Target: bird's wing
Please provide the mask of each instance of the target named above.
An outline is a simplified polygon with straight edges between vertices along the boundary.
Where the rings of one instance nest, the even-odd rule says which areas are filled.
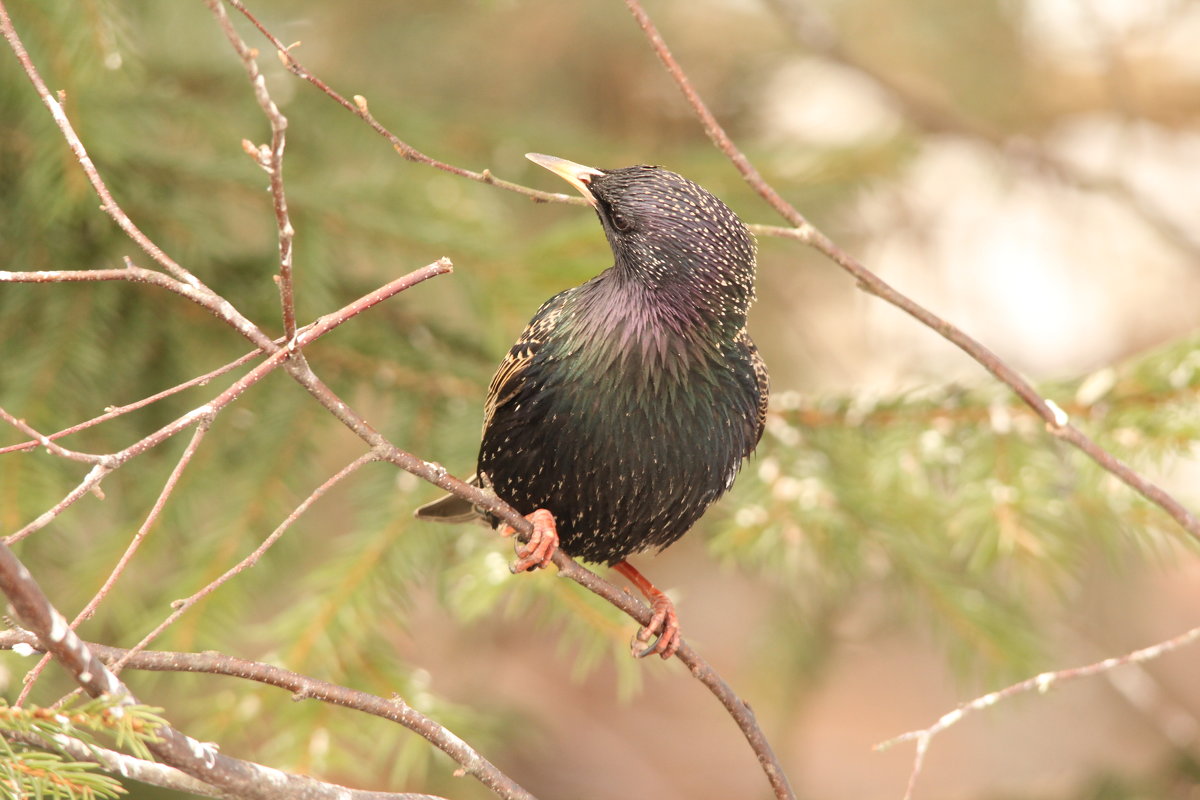
[[[525,370],[529,367],[548,333],[553,330],[561,311],[565,298],[574,290],[567,290],[552,297],[540,307],[500,364],[490,383],[485,403],[484,432],[489,428],[496,410],[519,393],[524,381]]]
[[[756,381],[757,389],[757,416],[753,438],[753,442],[749,449],[753,450],[760,440],[764,431],[769,399],[769,376],[767,368],[755,344],[744,328],[739,335],[738,342],[747,350]]]

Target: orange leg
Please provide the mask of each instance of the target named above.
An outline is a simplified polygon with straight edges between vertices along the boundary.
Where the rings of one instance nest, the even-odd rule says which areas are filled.
[[[678,619],[673,602],[627,561],[624,560],[614,565],[614,569],[625,577],[638,588],[650,603],[653,615],[648,625],[642,628],[636,635],[631,647],[632,654],[636,657],[641,658],[656,652],[665,660],[673,656],[681,643],[681,637]],[[656,636],[653,642],[650,641],[652,636]]]
[[[538,509],[525,517],[535,526],[527,543],[516,542],[515,549],[518,560],[511,565],[510,569],[514,574],[548,566],[560,544],[553,515],[547,509]],[[505,524],[499,530],[500,535],[507,537],[513,536],[516,531],[512,526]]]

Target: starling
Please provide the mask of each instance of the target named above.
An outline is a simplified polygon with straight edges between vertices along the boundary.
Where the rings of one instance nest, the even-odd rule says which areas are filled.
[[[536,153],[526,157],[570,182],[595,209],[614,255],[613,266],[581,285],[551,297],[539,309],[501,363],[489,386],[475,484],[489,489],[533,522],[535,530],[529,542],[518,546],[514,572],[546,566],[557,546],[570,556],[614,566],[645,594],[655,613],[651,623],[636,635],[634,654],[672,656],[679,643],[679,626],[672,602],[624,559],[652,547],[661,550],[681,537],[732,484],[743,460],[752,453],[762,434],[768,398],[768,372],[744,326],[754,295],[755,247],[747,228],[723,202],[685,177],[654,165],[603,170]],[[451,495],[416,510],[418,518],[457,522],[488,514]]]

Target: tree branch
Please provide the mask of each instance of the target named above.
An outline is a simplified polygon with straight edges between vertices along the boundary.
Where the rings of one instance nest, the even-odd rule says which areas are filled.
[[[234,796],[172,767],[93,745],[59,734],[52,739],[57,749],[76,761],[97,764],[106,771],[146,784],[221,800],[234,800]],[[4,731],[2,735],[9,740],[40,749],[49,749],[45,740],[35,735],[18,731]],[[37,640],[30,633],[29,638]]]
[[[245,6],[241,0],[224,0],[232,7],[244,15],[276,49],[284,66],[295,75],[311,84],[347,110],[367,123],[375,132],[389,141],[395,151],[407,160],[425,165],[470,180],[491,185],[524,195],[538,202],[555,202],[582,205],[587,203],[582,197],[536,190],[516,183],[497,178],[487,169],[477,172],[434,159],[402,140],[374,118],[370,112],[367,100],[361,95],[355,95],[352,103],[318,77],[312,74],[292,55],[292,51],[299,43],[288,46],[272,34]]]
[[[249,362],[258,356],[263,351],[255,350],[216,369],[150,396],[123,406],[109,406],[102,415],[47,435],[42,438],[52,441],[62,438],[139,409],[165,398],[190,388],[206,385],[213,379]],[[0,448],[0,456],[12,452],[33,450],[41,443],[37,438]],[[283,339],[276,339],[275,344],[281,344]]]
[[[956,724],[969,714],[989,708],[1016,695],[1035,690],[1043,694],[1056,685],[1107,672],[1122,666],[1147,662],[1200,640],[1200,625],[1166,641],[1116,657],[1112,657],[1084,666],[1043,673],[999,690],[981,696],[945,714],[935,724],[923,729],[910,731],[875,745],[874,750],[882,751],[902,742],[916,741],[916,752],[903,800],[911,800],[931,741],[935,736]]]
[[[125,570],[159,516],[168,499],[174,490],[183,471],[189,463],[211,425],[211,417],[201,419],[190,441],[171,472],[151,510],[102,586],[70,623],[71,630],[77,630],[80,624],[90,618]],[[23,705],[28,698],[38,678],[51,658],[46,654],[25,677],[24,685],[14,705]]]
[[[853,70],[872,82],[903,111],[905,118],[928,133],[949,133],[979,142],[1012,159],[1018,159],[1050,173],[1066,184],[1088,191],[1106,194],[1117,199],[1158,233],[1160,237],[1194,261],[1200,259],[1200,241],[1193,237],[1191,231],[1172,219],[1161,205],[1118,176],[1100,176],[1089,173],[1069,162],[1055,156],[1044,147],[1021,138],[1001,132],[975,119],[927,100],[885,71],[877,68],[846,45],[808,0],[769,0],[769,4],[784,22],[789,32],[796,41],[824,58]]]
[[[107,467],[97,464],[88,473],[76,487],[69,492],[57,503],[29,523],[3,539],[4,544],[11,546],[44,527],[86,494],[93,491],[98,491],[99,485],[105,476],[113,471],[113,467]],[[0,416],[10,418],[7,413],[0,409]]]
[[[447,728],[422,714],[396,695],[388,699],[304,675],[275,666],[214,652],[135,651],[87,642],[88,649],[107,664],[136,670],[204,673],[244,679],[291,691],[295,700],[315,699],[382,718],[399,724],[428,740],[458,763],[466,774],[470,774],[505,800],[535,800],[533,796]],[[0,648],[12,649],[13,645],[22,644],[45,653],[45,647],[39,638],[28,631],[12,630],[0,633]]]
[[[428,796],[359,791],[280,771],[269,767],[219,754],[214,744],[200,742],[170,726],[161,726],[155,732],[158,740],[146,742],[147,747],[157,758],[191,776],[234,795],[255,800],[412,800]],[[66,620],[50,603],[28,570],[6,545],[0,544],[0,590],[7,596],[16,615],[46,646],[48,651],[66,668],[77,683],[91,696],[109,695],[123,705],[139,704],[137,698],[70,628]]]
[[[272,137],[270,146],[256,147],[247,140],[243,140],[244,149],[268,175],[278,231],[278,241],[280,257],[280,271],[277,278],[280,295],[285,334],[289,339],[296,334],[296,320],[293,279],[293,245],[295,232],[290,219],[283,179],[283,161],[288,121],[271,98],[256,61],[258,51],[247,46],[234,28],[219,0],[204,0],[222,30],[241,59],[250,79],[256,99],[271,127]]]
[[[365,465],[378,459],[372,452],[360,456],[332,476],[311,492],[257,548],[239,562],[189,597],[172,602],[172,613],[128,651],[131,656],[142,651],[181,616],[198,602],[235,576],[254,566],[262,556],[312,504],[338,483]],[[114,673],[119,673],[127,661],[123,658],[112,665]]]

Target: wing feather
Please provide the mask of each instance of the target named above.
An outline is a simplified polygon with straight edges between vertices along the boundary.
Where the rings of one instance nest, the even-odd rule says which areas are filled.
[[[536,355],[547,335],[554,328],[567,295],[574,290],[567,290],[552,297],[540,307],[517,340],[502,360],[490,383],[485,403],[483,429],[489,428],[496,410],[519,393],[524,381],[524,374]]]
[[[757,415],[752,442],[746,455],[753,451],[763,435],[768,408],[770,384],[768,370],[755,344],[744,327],[738,337],[738,343],[744,347],[750,359],[757,385]]]

